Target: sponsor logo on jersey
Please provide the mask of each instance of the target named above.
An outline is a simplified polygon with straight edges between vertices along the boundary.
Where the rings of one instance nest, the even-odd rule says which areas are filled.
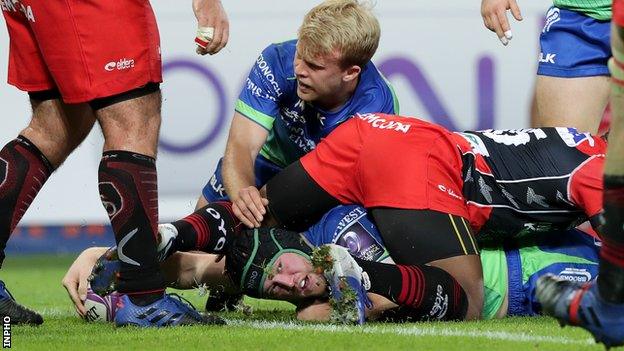
[[[373,128],[392,130],[404,133],[408,132],[411,126],[410,124],[403,123],[398,121],[388,120],[372,113],[365,114],[357,114],[358,118],[370,124]]]
[[[107,63],[104,67],[105,70],[111,72],[109,71],[120,70],[124,70],[134,68],[135,64],[135,63],[134,59],[129,59],[123,58],[116,61],[118,62],[112,61]]]
[[[510,146],[517,146],[527,144],[531,139],[531,135],[535,136],[537,140],[543,139],[547,137],[546,133],[540,129],[535,129],[530,128],[526,129],[519,129],[497,130],[486,130],[482,131],[483,136],[489,138],[498,143]]]
[[[560,13],[560,9],[555,7],[553,7],[547,12],[546,17],[546,19],[545,24],[542,30],[542,34],[548,32],[553,24],[561,20]]]
[[[366,213],[362,208],[358,207],[356,207],[347,214],[344,216],[342,218],[339,222],[334,233],[334,234],[342,232],[342,230],[346,228],[358,220],[366,214]]]
[[[591,134],[587,133],[579,133],[575,128],[555,127],[556,131],[567,146],[571,147],[575,147],[587,140],[592,147],[596,144]]]
[[[549,63],[554,64],[555,62],[555,60],[556,54],[552,53],[548,53],[544,54],[545,53],[540,53],[539,58],[539,62],[542,63]]]
[[[592,277],[591,273],[584,269],[569,267],[567,267],[557,275],[562,279],[571,281],[576,282],[586,282],[591,281]]]
[[[275,93],[278,98],[283,94],[278,84],[275,79],[275,76],[264,57],[261,53],[256,62],[257,67],[262,75],[272,87]]]
[[[489,153],[486,147],[481,138],[473,134],[467,133],[456,132],[456,134],[460,135],[470,143],[471,147],[473,153],[489,157]]]

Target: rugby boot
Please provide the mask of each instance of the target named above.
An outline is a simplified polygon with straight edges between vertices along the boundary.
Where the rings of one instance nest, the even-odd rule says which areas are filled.
[[[542,306],[543,313],[557,318],[562,326],[567,325],[578,326],[589,331],[594,337],[597,342],[602,342],[608,347],[624,345],[624,304],[615,304],[607,302],[599,296],[596,280],[583,284],[560,279],[551,274],[540,277],[537,283],[536,294]]]
[[[114,319],[117,326],[161,327],[185,325],[225,325],[225,320],[213,315],[202,315],[187,301],[177,294],[164,294],[162,298],[146,306],[140,306],[132,303],[127,295],[123,295],[118,302],[118,308]]]
[[[0,280],[0,317],[10,317],[10,324],[24,324],[39,325],[43,323],[43,319],[41,315],[17,303],[6,287],[5,283]]]
[[[116,290],[116,286],[118,281],[120,268],[120,263],[117,252],[117,247],[113,246],[106,251],[96,262],[88,279],[92,290],[97,294],[101,296],[105,296]],[[162,224],[158,225],[159,241],[157,248],[157,258],[160,263],[171,255],[175,251],[173,244],[177,235],[177,230],[170,224]]]
[[[331,244],[326,246],[330,247],[329,255],[333,261],[331,270],[326,270],[324,274],[330,288],[330,303],[332,310],[330,317],[330,321],[334,323],[354,324],[365,324],[365,309],[372,306],[366,292],[366,286],[370,287],[368,276],[357,263],[350,254],[347,249],[341,246]]]

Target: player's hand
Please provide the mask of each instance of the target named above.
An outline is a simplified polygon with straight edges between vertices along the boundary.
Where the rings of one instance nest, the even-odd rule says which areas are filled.
[[[229,22],[225,11],[220,0],[193,0],[193,10],[198,22],[198,29],[195,41],[197,45],[196,52],[201,55],[209,54],[212,55],[217,53],[227,44],[229,37]]]
[[[88,282],[87,279],[91,273],[93,267],[98,258],[106,251],[106,248],[90,248],[83,251],[72,264],[61,281],[67,291],[71,299],[78,314],[84,318],[86,314],[84,303],[86,299]]]
[[[255,228],[259,227],[264,218],[266,211],[265,207],[268,205],[268,199],[262,197],[258,189],[253,186],[249,186],[240,190],[237,197],[232,200],[233,206],[233,211],[236,217],[240,219],[245,225],[251,228]]]
[[[516,20],[521,21],[522,17],[520,10],[517,4],[516,0],[482,0],[481,7],[481,14],[486,28],[490,29],[491,31],[495,32],[502,44],[506,46],[513,37],[510,25],[507,16],[507,10],[511,10],[512,15]]]

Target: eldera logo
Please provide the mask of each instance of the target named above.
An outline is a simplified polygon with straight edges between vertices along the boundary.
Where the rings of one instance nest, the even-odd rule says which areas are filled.
[[[135,64],[135,63],[134,59],[129,59],[123,58],[116,62],[114,61],[108,62],[103,68],[107,71],[120,70],[124,70],[132,68],[134,68]]]

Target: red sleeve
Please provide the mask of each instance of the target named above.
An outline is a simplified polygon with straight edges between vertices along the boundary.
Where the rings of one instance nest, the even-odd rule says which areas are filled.
[[[583,209],[588,217],[592,217],[600,213],[603,207],[603,177],[604,155],[595,155],[589,159],[573,172],[569,186],[569,192],[570,200],[579,207]]]

